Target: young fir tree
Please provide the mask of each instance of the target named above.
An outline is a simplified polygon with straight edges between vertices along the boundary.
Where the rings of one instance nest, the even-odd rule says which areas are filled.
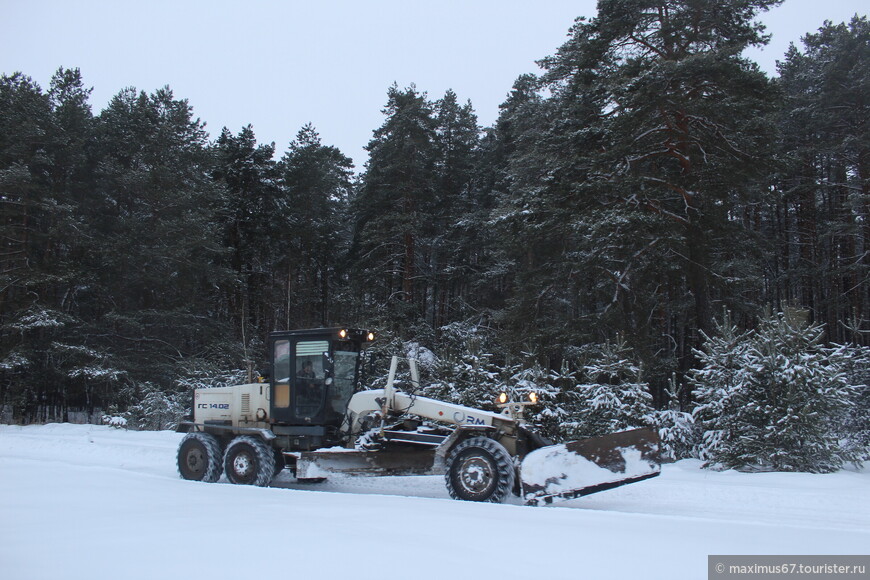
[[[855,393],[843,370],[843,361],[846,351],[841,348],[822,347],[823,329],[816,325],[805,325],[801,320],[786,316],[763,320],[749,351],[750,390],[756,397],[748,406],[766,419],[763,440],[747,444],[743,456],[737,455],[738,461],[747,460],[781,471],[829,472],[840,468],[844,462],[857,460],[853,455],[841,447],[839,433],[854,402]]]
[[[624,342],[596,345],[589,359],[578,374],[579,382],[567,393],[570,401],[570,418],[563,427],[567,438],[578,438],[611,433],[652,425],[652,397],[647,383],[643,381],[642,367],[632,360],[632,353]]]
[[[496,410],[494,404],[499,393],[499,368],[493,363],[491,354],[485,353],[472,353],[466,352],[455,356],[438,358],[433,370],[434,381],[426,388],[426,396],[474,408]]]
[[[541,435],[555,441],[561,441],[569,438],[577,424],[577,417],[571,413],[577,409],[573,405],[577,402],[570,396],[576,384],[576,374],[565,359],[559,370],[546,372],[537,364],[527,368],[506,369],[505,373],[510,377],[510,382],[516,385],[515,390],[518,394],[517,400],[527,400],[529,393],[534,392],[539,403],[524,410],[528,421],[537,426]]]
[[[696,350],[699,366],[688,374],[687,378],[692,388],[697,405],[692,412],[701,437],[696,452],[699,458],[711,463],[742,436],[744,425],[733,419],[740,411],[745,402],[743,391],[746,372],[743,366],[747,357],[749,333],[742,332],[730,321],[730,313],[726,312],[723,322],[715,321],[715,330],[710,336],[704,335],[704,342],[700,350]]]
[[[755,470],[830,472],[857,458],[853,451],[842,448],[839,435],[854,401],[855,391],[844,372],[845,352],[842,348],[826,348],[821,345],[823,330],[819,325],[807,325],[795,317],[780,315],[760,321],[758,332],[739,334],[733,326],[724,325],[722,337],[709,339],[699,357],[703,366],[691,374],[699,404],[694,413],[699,425],[705,431],[698,454],[710,466]]]
[[[693,414],[681,410],[680,403],[683,387],[677,384],[674,373],[665,392],[668,397],[668,406],[663,409],[658,409],[653,412],[654,423],[658,431],[661,442],[661,454],[662,458],[673,460],[685,459],[693,456],[696,444],[697,434]]]
[[[432,380],[425,389],[426,396],[477,408],[494,409],[493,404],[499,392],[499,368],[493,361],[492,348],[492,333],[476,325],[456,322],[442,327],[438,335],[438,349],[439,355],[430,368]]]
[[[851,345],[843,345],[834,348],[841,363],[841,369],[845,375],[847,382],[854,390],[853,404],[838,431],[844,452],[858,461],[870,461],[870,347]]]

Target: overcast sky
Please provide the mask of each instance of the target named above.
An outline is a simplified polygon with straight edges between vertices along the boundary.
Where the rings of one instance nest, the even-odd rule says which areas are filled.
[[[130,86],[149,92],[168,84],[177,98],[186,98],[214,139],[225,125],[234,133],[251,123],[260,143],[275,142],[279,157],[304,123],[313,123],[325,144],[337,146],[362,169],[372,131],[382,124],[387,89],[394,81],[402,88],[414,83],[434,101],[452,87],[462,103],[470,99],[483,126],[492,125],[515,79],[522,73],[538,71],[534,61],[556,52],[577,16],[595,16],[595,0],[306,0],[248,0],[240,2],[211,0],[0,0],[0,75],[22,71],[46,89],[57,67],[80,68],[87,87],[94,87],[90,102],[96,115],[118,91]],[[826,19],[839,24],[857,13],[867,14],[866,0],[789,0],[760,18],[774,38],[765,51],[750,54],[772,75],[790,42],[798,43],[801,35],[818,29]]]

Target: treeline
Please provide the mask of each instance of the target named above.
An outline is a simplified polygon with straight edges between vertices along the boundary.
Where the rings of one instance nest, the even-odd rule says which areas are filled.
[[[265,334],[276,329],[351,323],[430,347],[442,357],[485,356],[496,364],[571,373],[589,365],[587,345],[620,344],[636,360],[654,408],[693,406],[692,382],[705,336],[714,336],[726,310],[740,328],[752,329],[767,312],[805,311],[825,342],[868,346],[870,295],[870,25],[865,17],[823,27],[785,54],[775,79],[741,56],[745,48],[765,42],[754,17],[778,0],[735,0],[710,7],[689,1],[601,1],[597,18],[575,22],[567,42],[541,63],[542,73],[518,77],[492,127],[480,128],[473,107],[451,91],[435,100],[413,86],[388,88],[384,124],[373,131],[368,162],[358,175],[344,153],[323,143],[313,126],[303,127],[278,160],[273,145],[258,144],[251,126],[210,139],[189,103],[165,87],[150,94],[126,88],[95,116],[79,69],[58,69],[46,91],[21,72],[0,77],[0,402],[25,421],[74,408],[128,409],[155,397],[180,396],[189,385],[235,380],[230,370],[259,367]]]

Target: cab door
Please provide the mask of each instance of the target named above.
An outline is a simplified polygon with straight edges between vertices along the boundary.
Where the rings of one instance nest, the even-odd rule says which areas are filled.
[[[325,338],[288,337],[274,339],[272,343],[272,418],[279,422],[300,425],[316,425],[321,424],[328,397],[327,375],[323,361],[329,357],[330,343]]]

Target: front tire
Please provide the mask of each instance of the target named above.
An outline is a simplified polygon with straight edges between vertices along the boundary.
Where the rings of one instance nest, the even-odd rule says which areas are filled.
[[[448,491],[452,498],[462,500],[501,503],[512,490],[515,477],[515,471],[510,454],[500,443],[485,437],[472,437],[458,444],[447,457],[445,478]]]
[[[219,442],[214,436],[207,433],[196,432],[186,434],[179,446],[177,461],[178,470],[182,479],[207,482],[217,482],[222,473],[222,455]]]
[[[224,468],[229,481],[235,484],[265,486],[269,484],[275,475],[275,456],[272,449],[260,439],[252,436],[238,436],[228,445],[224,458]]]

